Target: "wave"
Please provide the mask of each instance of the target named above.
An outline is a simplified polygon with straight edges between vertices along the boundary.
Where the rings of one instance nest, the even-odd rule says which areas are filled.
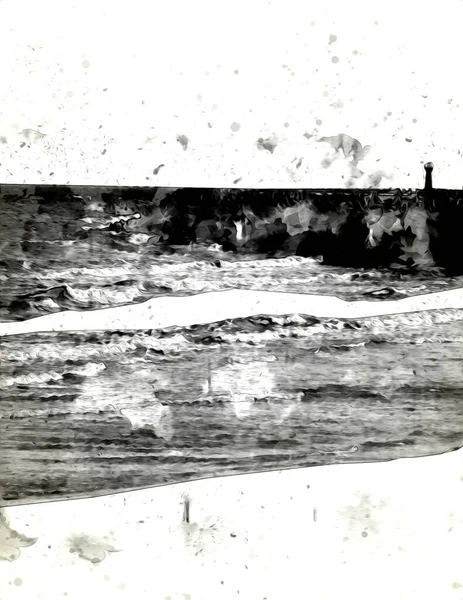
[[[94,346],[88,343],[83,346],[78,346],[66,349],[57,349],[57,344],[41,344],[36,348],[32,347],[26,351],[21,349],[12,349],[4,348],[0,349],[0,361],[12,361],[20,363],[30,363],[37,360],[60,363],[66,360],[77,361],[92,358],[101,358],[120,355],[127,352],[132,352],[136,350],[138,346],[132,341],[122,341],[118,343],[108,346],[104,346],[100,345]]]
[[[140,304],[86,311],[65,311],[35,318],[26,321],[0,324],[0,335],[4,336],[45,331],[87,331],[160,329],[171,327],[185,327],[266,314],[280,316],[295,314],[310,315],[317,318],[358,319],[435,310],[456,310],[463,309],[463,288],[450,290],[394,300],[348,302],[334,296],[245,290],[234,290],[206,293],[183,297],[176,296],[155,298]]]
[[[63,270],[32,268],[25,274],[22,269],[11,269],[9,278],[9,291],[0,298],[0,318],[9,321],[19,321],[65,310],[93,310],[139,303],[169,294],[186,295],[242,289],[255,291],[268,290],[289,293],[331,294],[349,300],[359,300],[365,298],[377,302],[438,291],[445,287],[454,287],[463,281],[447,281],[434,277],[403,272],[333,268],[327,271],[314,258],[290,257],[261,260],[253,258],[245,260],[207,260],[185,260],[185,256],[174,258],[165,255],[159,263],[145,256],[134,264],[125,263],[103,267],[77,267]]]
[[[52,371],[40,373],[30,373],[23,375],[0,378],[0,389],[11,387],[17,385],[29,385],[45,383],[52,381],[59,381],[68,377],[91,377],[97,375],[107,367],[102,363],[92,363],[90,362],[81,367],[76,367],[71,370],[67,370],[60,373],[55,371]]]
[[[154,261],[158,264],[153,264],[153,256],[144,255],[142,261],[139,256],[136,264],[126,261],[114,266],[86,267],[72,267],[60,270],[54,269],[49,271],[43,270],[29,275],[40,280],[53,280],[57,279],[70,280],[76,277],[120,278],[128,276],[163,276],[193,273],[197,276],[198,272],[210,273],[212,264],[218,258],[199,248],[186,249],[182,254],[156,256]],[[410,274],[406,269],[386,270],[373,269],[368,270],[330,266],[329,270],[316,259],[309,257],[291,256],[276,258],[259,258],[242,255],[234,256],[232,260],[228,259],[226,253],[222,253],[220,261],[221,273],[228,272],[242,274],[246,272],[257,272],[260,276],[263,272],[281,268],[288,269],[293,273],[295,268],[300,268],[302,274],[335,281],[353,281],[358,280],[383,281],[386,274],[395,279],[400,280]],[[413,272],[413,279],[419,281],[430,276],[442,274],[438,268]],[[195,260],[194,255],[202,257]]]
[[[0,363],[11,362],[30,365],[36,361],[51,363],[97,359],[104,360],[119,357],[137,352],[137,360],[142,363],[151,363],[155,354],[158,361],[171,354],[206,351],[209,347],[241,344],[256,347],[256,356],[261,356],[257,350],[260,346],[292,339],[305,340],[316,350],[328,346],[334,353],[378,343],[419,345],[425,343],[463,343],[460,329],[452,324],[463,321],[463,310],[437,310],[417,313],[406,313],[392,317],[381,317],[357,320],[321,319],[299,315],[291,315],[280,317],[270,315],[226,320],[213,323],[140,332],[86,332],[74,333],[72,337],[54,332],[40,334],[39,338],[33,334],[40,343],[25,345],[24,335],[19,339],[13,336],[0,347]],[[434,330],[437,325],[441,326],[438,331]]]
[[[128,304],[149,299],[157,292],[161,294],[171,290],[166,286],[147,283],[138,284],[132,280],[118,281],[112,285],[103,286],[74,287],[67,284],[59,285],[26,294],[17,295],[7,306],[8,313],[18,319],[47,314],[63,310],[77,310],[84,309],[91,310],[103,307]]]
[[[168,337],[159,338],[150,333],[146,335],[137,335],[127,334],[128,339],[115,341],[106,338],[102,335],[99,340],[83,339],[74,345],[74,341],[71,341],[72,347],[58,349],[59,339],[51,343],[43,342],[35,346],[29,345],[26,351],[21,343],[17,348],[5,345],[0,348],[0,361],[6,361],[29,364],[34,361],[61,362],[68,360],[76,361],[94,358],[106,359],[137,351],[139,349],[161,354],[189,350],[193,350],[192,345],[187,338],[180,334],[173,333]]]

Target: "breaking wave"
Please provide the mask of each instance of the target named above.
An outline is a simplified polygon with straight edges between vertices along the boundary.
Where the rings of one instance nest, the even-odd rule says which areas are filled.
[[[102,363],[88,363],[81,367],[76,367],[71,370],[62,371],[62,372],[51,371],[43,373],[37,373],[33,372],[22,375],[13,376],[4,378],[0,378],[0,389],[11,387],[17,385],[26,385],[46,383],[50,381],[59,381],[64,379],[67,377],[91,377],[97,375],[107,367]]]

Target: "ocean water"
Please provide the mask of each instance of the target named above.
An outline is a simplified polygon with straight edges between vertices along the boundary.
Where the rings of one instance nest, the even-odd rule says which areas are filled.
[[[63,497],[75,497],[212,476],[342,462],[384,460],[445,452],[463,444],[463,310],[440,310],[387,317],[354,320],[318,319],[300,315],[252,317],[168,330],[84,332],[26,334],[2,338],[0,345],[0,449],[2,457],[0,480],[4,501],[13,503]],[[310,264],[307,286],[312,286],[317,269],[321,274],[314,284],[321,293],[332,294],[348,287],[347,279],[323,266]],[[384,280],[378,272],[357,278],[349,297],[384,288]],[[391,281],[402,294],[445,286],[421,275],[419,279]],[[283,260],[284,267],[266,265],[262,268],[287,274],[280,284],[288,289],[302,279],[303,262],[293,269]],[[208,268],[195,259],[183,272]],[[246,261],[251,274],[260,260]]]
[[[84,244],[82,249],[73,248],[77,258],[61,256],[63,251],[60,246],[37,258],[11,265],[11,261],[0,268],[0,318],[2,322],[21,320],[64,310],[89,310],[142,302],[151,298],[169,295],[188,295],[211,291],[245,289],[332,295],[347,300],[371,300],[394,299],[457,288],[463,286],[463,276],[446,278],[439,269],[422,270],[398,269],[358,269],[328,266],[315,259],[291,256],[273,259],[251,254],[235,255],[231,253],[200,246],[171,248],[172,255],[151,256],[145,247],[138,252],[107,253],[104,247],[90,249]],[[98,258],[97,264],[92,264],[90,257]]]
[[[436,310],[377,318],[317,319],[309,315],[265,315],[162,330],[110,331],[23,334],[0,338],[0,493],[5,504],[85,496],[215,476],[334,463],[386,460],[446,452],[463,445],[463,310]],[[240,289],[302,293],[376,302],[463,288],[463,277],[449,277],[439,268],[354,269],[323,265],[318,259],[240,251],[226,253],[219,245],[158,246],[140,235],[127,239],[102,229],[79,239],[82,223],[74,228],[67,206],[47,208],[35,226],[30,213],[15,213],[10,206],[0,248],[0,322],[13,322],[62,311],[87,310],[137,304],[154,297],[200,294],[209,291]],[[71,233],[63,237],[62,229],[67,222]],[[58,236],[55,223],[61,223]]]

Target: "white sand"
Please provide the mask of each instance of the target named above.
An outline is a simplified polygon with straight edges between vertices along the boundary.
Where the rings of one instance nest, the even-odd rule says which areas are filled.
[[[463,546],[463,450],[443,456],[395,461],[384,464],[366,464],[322,467],[213,479],[90,499],[11,507],[4,510],[13,530],[38,540],[33,546],[18,548],[17,534],[6,542],[11,552],[22,554],[12,563],[0,561],[0,588],[2,600],[78,600],[97,598],[103,600],[263,600],[310,599],[321,600],[461,600],[463,589],[461,550]],[[191,497],[190,524],[182,523],[184,493]],[[91,559],[103,561],[93,565]]]
[[[463,289],[458,289],[422,295],[390,301],[360,301],[348,302],[332,296],[241,290],[235,290],[207,293],[186,297],[163,297],[152,299],[144,303],[91,311],[65,311],[32,319],[26,321],[0,324],[0,335],[4,336],[36,332],[53,331],[80,331],[153,329],[211,323],[222,320],[241,318],[263,314],[274,315],[305,314],[323,318],[357,318],[399,314],[438,309],[463,309]]]

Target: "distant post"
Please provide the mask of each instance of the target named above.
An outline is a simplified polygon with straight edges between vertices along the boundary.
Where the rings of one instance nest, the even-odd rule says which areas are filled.
[[[424,165],[425,173],[424,199],[425,208],[428,210],[432,210],[433,206],[433,190],[432,177],[432,173],[434,166],[432,162],[429,162]]]

